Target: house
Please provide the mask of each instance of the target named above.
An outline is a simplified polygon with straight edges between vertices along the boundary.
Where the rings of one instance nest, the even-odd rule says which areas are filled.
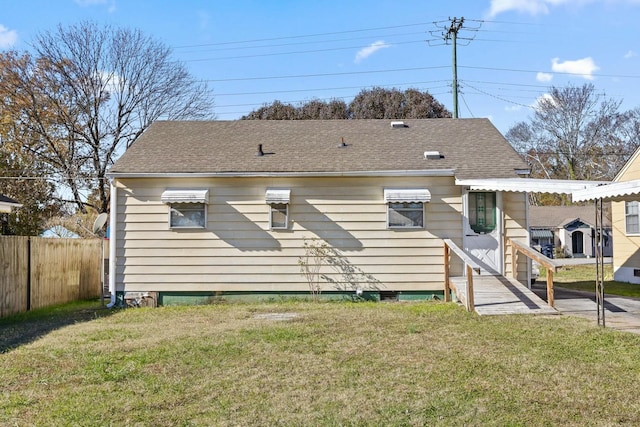
[[[640,284],[640,211],[639,207],[640,195],[640,148],[638,148],[616,176],[612,183],[574,192],[573,201],[594,200],[606,200],[611,201],[611,215],[613,242],[613,258],[614,280],[624,282]]]
[[[7,215],[12,212],[13,209],[23,206],[15,200],[7,196],[0,194],[0,234],[7,234],[8,219]]]
[[[18,208],[22,206],[19,202],[11,198],[4,195],[0,194],[0,213],[11,213],[13,209]]]
[[[488,119],[483,119],[430,119],[422,120],[208,121],[158,121],[148,128],[107,173],[111,180],[110,255],[110,287],[118,302],[128,293],[154,293],[159,304],[182,302],[204,302],[217,296],[256,295],[309,295],[309,285],[299,265],[305,263],[305,246],[322,246],[329,251],[329,264],[318,273],[324,295],[367,293],[375,298],[414,299],[442,295],[444,282],[443,239],[448,238],[472,255],[489,273],[510,274],[515,268],[519,281],[528,283],[528,260],[519,258],[515,267],[506,247],[510,238],[528,244],[527,195],[523,191],[493,189],[496,180],[521,190],[528,167]]]
[[[596,221],[595,217],[596,211],[593,205],[585,206],[530,206],[529,227],[532,247],[541,249],[551,246],[553,250],[567,257],[594,257],[596,253]],[[610,213],[609,205],[606,213],[603,217],[603,255],[608,257],[612,256],[612,245]]]

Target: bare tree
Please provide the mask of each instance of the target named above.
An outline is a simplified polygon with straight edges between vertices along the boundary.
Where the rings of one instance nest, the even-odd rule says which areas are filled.
[[[20,149],[28,151],[48,165],[56,182],[66,187],[79,211],[86,212],[88,194],[93,194],[97,204],[92,206],[101,213],[107,210],[109,196],[105,173],[120,153],[131,145],[136,138],[154,121],[160,118],[172,120],[210,118],[213,114],[212,95],[206,85],[198,82],[190,75],[184,65],[172,59],[170,48],[138,31],[85,22],[66,28],[59,26],[56,31],[39,33],[33,44],[34,56],[3,55],[5,65],[0,76],[0,93],[6,108],[13,113],[13,141]]]
[[[275,100],[272,104],[264,105],[241,118],[245,120],[304,120],[347,119],[390,119],[413,118],[432,118],[451,117],[451,113],[441,104],[427,92],[422,92],[416,89],[408,89],[403,92],[397,89],[374,88],[369,90],[362,90],[348,106],[344,101],[334,99],[327,102],[315,99],[296,106]]]
[[[422,92],[416,89],[408,89],[403,92],[398,89],[387,89],[376,87],[369,90],[362,90],[353,100],[349,105],[350,117],[356,119],[393,119],[412,118],[416,119],[433,118],[446,118],[451,117],[451,113],[440,103],[427,92]]]
[[[247,115],[240,118],[243,120],[293,120],[297,119],[298,113],[297,109],[293,105],[284,103],[277,100],[269,105],[264,105],[260,108],[251,112]]]
[[[316,99],[305,103],[298,108],[298,118],[304,120],[313,120],[320,119],[318,120],[337,119],[347,119],[349,115],[348,107],[344,101],[340,100],[332,100],[328,102]]]
[[[506,137],[531,165],[533,176],[545,178],[601,180],[612,179],[637,146],[637,113],[619,113],[620,103],[597,93],[592,84],[586,84],[580,87],[551,88],[548,96],[540,100],[530,121],[517,123],[507,132]],[[634,119],[636,127],[634,135]]]

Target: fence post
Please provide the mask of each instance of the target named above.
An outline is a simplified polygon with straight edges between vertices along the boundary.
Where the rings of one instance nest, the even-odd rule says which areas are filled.
[[[26,311],[31,311],[31,293],[32,277],[31,279],[32,271],[32,253],[31,236],[27,240],[27,268],[26,281],[27,279],[26,288],[27,300]]]

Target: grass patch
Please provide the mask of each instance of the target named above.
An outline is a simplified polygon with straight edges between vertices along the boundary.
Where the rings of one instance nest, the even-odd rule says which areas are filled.
[[[595,292],[596,265],[576,265],[574,266],[565,266],[558,270],[554,275],[554,283],[557,286],[577,290],[591,292]],[[605,281],[604,288],[606,294],[630,297],[640,298],[640,285],[614,281],[613,278],[613,270],[610,264],[604,265],[604,277]],[[546,277],[546,270],[541,266],[540,273],[541,278]]]
[[[123,310],[82,322],[57,321],[65,325],[0,354],[1,389],[0,394],[0,425],[346,425],[640,425],[640,361],[637,357],[640,336],[596,327],[580,318],[557,316],[548,317],[516,316],[477,317],[452,304],[433,302],[388,304],[314,303],[293,302],[272,304],[239,304]],[[6,320],[0,327],[20,328],[21,321]],[[295,317],[277,319],[272,313],[296,313]],[[73,310],[62,311],[57,316],[74,318]]]

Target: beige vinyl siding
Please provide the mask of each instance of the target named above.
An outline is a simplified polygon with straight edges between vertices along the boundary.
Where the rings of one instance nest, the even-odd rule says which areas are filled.
[[[612,202],[612,237],[614,246],[613,257],[614,272],[620,268],[640,268],[640,235],[626,235],[625,202]]]
[[[613,267],[616,280],[622,280],[626,281],[631,280],[635,283],[638,278],[631,278],[633,273],[632,269],[640,268],[640,236],[636,235],[627,235],[626,230],[626,221],[625,202],[612,202],[612,227],[613,251]],[[617,181],[621,182],[640,179],[640,162],[638,159],[638,153],[636,152],[628,164],[623,169],[622,173],[617,177]],[[621,269],[628,269],[632,271],[621,272],[617,272]]]
[[[452,177],[420,178],[232,178],[190,179],[122,179],[118,181],[117,244],[116,290],[135,291],[308,291],[308,284],[300,273],[298,258],[303,255],[303,238],[319,238],[341,251],[347,261],[365,273],[375,277],[381,290],[441,290],[443,286],[443,247],[441,238],[461,239],[461,197]],[[165,188],[209,188],[207,229],[170,230],[168,224],[168,207],[159,200]],[[433,198],[425,206],[425,229],[387,230],[387,206],[383,199],[383,188],[428,188]],[[266,188],[290,188],[289,228],[285,230],[269,230],[269,209],[264,199]],[[327,270],[337,281],[339,275]],[[335,290],[329,283],[324,290]]]
[[[624,166],[622,171],[619,176],[616,177],[616,181],[622,182],[640,179],[640,163],[638,153],[637,151],[631,159],[629,163]]]
[[[508,244],[509,239],[513,239],[528,245],[528,238],[526,216],[526,200],[527,194],[522,192],[504,192],[502,196],[504,216],[505,256],[505,274],[511,278],[513,270],[511,255],[511,248]],[[524,283],[527,279],[527,272],[528,264],[527,259],[524,255],[519,255],[517,261],[517,280]]]

